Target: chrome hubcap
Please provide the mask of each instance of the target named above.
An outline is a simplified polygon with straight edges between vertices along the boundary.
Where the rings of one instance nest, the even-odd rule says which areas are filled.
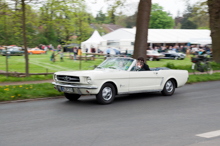
[[[102,96],[104,100],[110,100],[112,97],[112,89],[109,87],[105,87],[102,91]]]
[[[173,85],[172,81],[168,81],[166,84],[166,88],[167,92],[172,92],[173,90]]]

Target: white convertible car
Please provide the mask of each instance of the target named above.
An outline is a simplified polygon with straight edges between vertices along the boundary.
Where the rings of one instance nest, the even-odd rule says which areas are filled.
[[[64,92],[65,97],[71,101],[78,100],[81,95],[95,95],[98,102],[102,104],[107,104],[112,103],[116,95],[123,94],[137,93],[146,92],[160,92],[166,96],[171,96],[175,92],[175,88],[178,88],[182,86],[187,82],[188,78],[188,71],[184,70],[174,70],[167,68],[155,68],[150,71],[136,71],[136,59],[130,58],[108,58],[93,70],[83,71],[62,71],[54,73],[54,88],[60,92]]]

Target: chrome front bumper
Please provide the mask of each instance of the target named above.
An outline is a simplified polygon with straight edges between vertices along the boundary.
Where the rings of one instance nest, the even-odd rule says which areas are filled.
[[[75,92],[70,92],[76,94],[80,94],[81,95],[86,93],[84,93],[86,88],[87,89],[89,90],[90,89],[98,89],[98,87],[94,86],[89,86],[81,85],[83,86],[79,85],[75,85],[61,84],[54,82],[51,83],[55,86],[53,87],[57,87],[55,89],[59,91],[60,92],[64,92],[62,91],[61,91],[61,87],[75,88],[74,89]]]
[[[75,88],[84,89],[96,89],[99,87],[93,86],[84,86],[86,85],[82,86],[84,85],[81,86],[77,85],[73,85],[61,84],[53,82],[52,83],[53,85],[65,87]]]

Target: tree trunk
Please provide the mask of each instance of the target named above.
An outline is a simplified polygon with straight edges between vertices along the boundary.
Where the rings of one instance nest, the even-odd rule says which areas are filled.
[[[209,11],[210,19],[210,25],[212,41],[213,60],[218,63],[220,63],[220,0],[208,0]]]
[[[136,25],[136,33],[134,49],[134,58],[143,57],[146,61],[146,52],[148,45],[147,47],[148,31],[149,23],[150,19],[151,5],[151,0],[140,0],[138,8],[138,11]]]
[[[25,61],[26,65],[25,69],[26,77],[30,76],[29,75],[29,70],[28,55],[27,47],[26,34],[26,26],[25,22],[26,24],[25,19],[26,21],[25,14],[25,0],[22,0],[22,13],[23,11],[22,17],[23,31],[23,40],[25,52]]]
[[[5,36],[5,45],[8,46],[8,42],[7,31],[7,10],[6,9],[7,7],[5,2],[4,7],[5,5],[4,10],[5,10],[4,13],[4,30],[5,34],[4,32]],[[8,50],[7,52],[7,46],[6,48],[6,74],[7,72],[6,76],[8,79],[8,52],[7,54]]]

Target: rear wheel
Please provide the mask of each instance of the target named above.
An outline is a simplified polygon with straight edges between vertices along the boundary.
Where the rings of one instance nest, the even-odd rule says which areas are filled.
[[[31,52],[28,54],[32,55],[34,53]]]
[[[171,96],[175,91],[175,83],[172,79],[170,80],[169,80],[166,82],[162,91],[162,94],[165,96]]]
[[[76,94],[72,94],[64,93],[64,95],[68,100],[73,101],[77,101],[80,97],[82,95]]]
[[[105,83],[107,84],[104,84],[99,92],[96,96],[96,100],[101,104],[109,104],[113,102],[115,97],[116,91],[115,87],[110,83]]]

